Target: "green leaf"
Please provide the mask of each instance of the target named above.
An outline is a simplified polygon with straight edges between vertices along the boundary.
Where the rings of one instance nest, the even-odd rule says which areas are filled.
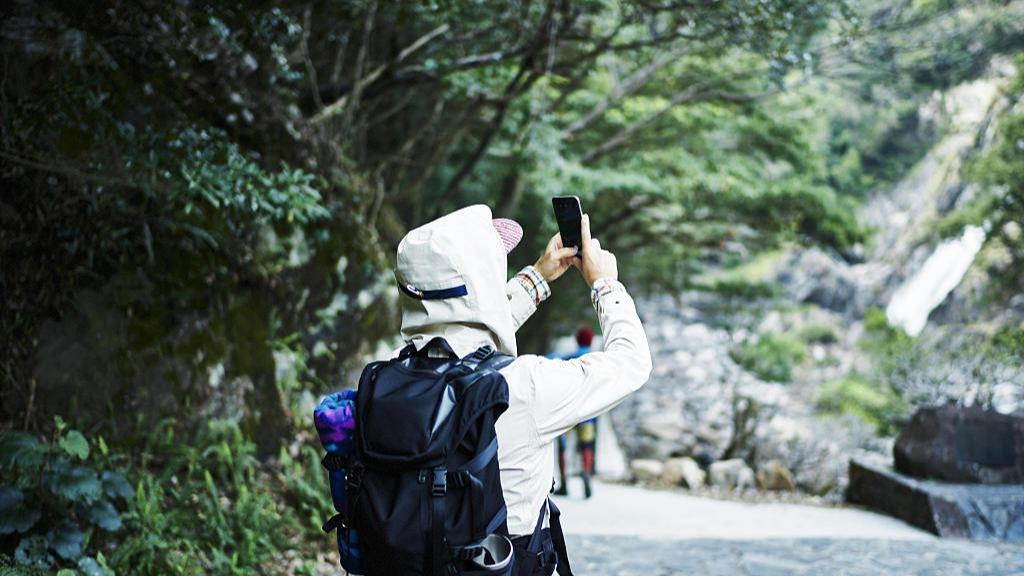
[[[23,477],[32,475],[43,465],[46,448],[32,435],[20,432],[5,432],[0,434],[0,468],[17,472]]]
[[[42,512],[38,509],[32,509],[26,508],[22,491],[16,488],[6,487],[0,487],[0,535],[27,532],[39,519]]]
[[[66,460],[60,459],[53,464],[51,472],[46,475],[45,480],[47,487],[52,493],[61,497],[70,502],[79,502],[90,503],[101,497],[103,492],[101,483],[95,472],[90,468],[79,466],[71,468]]]
[[[59,443],[60,447],[66,451],[70,455],[78,457],[81,460],[85,460],[88,456],[90,451],[88,443],[82,434],[76,430],[70,430],[68,434],[60,439]]]
[[[52,565],[53,559],[47,550],[46,540],[40,536],[32,536],[21,540],[14,554],[15,561],[19,564],[39,568],[48,568]]]
[[[110,576],[110,574],[95,558],[86,556],[80,559],[78,563],[78,566],[84,576]]]
[[[77,576],[78,572],[74,570],[66,568],[63,568],[57,572],[56,576]]]
[[[103,489],[107,496],[113,499],[119,499],[126,501],[134,497],[134,490],[131,485],[123,475],[119,473],[110,471],[105,471],[102,475],[102,479]]]
[[[46,538],[49,548],[53,549],[58,555],[67,560],[75,560],[81,555],[84,538],[83,534],[77,526],[70,522],[65,521],[47,534]]]
[[[122,524],[118,511],[114,507],[107,499],[101,499],[89,505],[83,507],[83,516],[91,523],[107,531],[113,532],[119,530]]]

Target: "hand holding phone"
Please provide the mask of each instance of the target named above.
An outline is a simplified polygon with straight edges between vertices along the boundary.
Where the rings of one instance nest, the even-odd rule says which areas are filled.
[[[618,279],[617,260],[613,253],[602,248],[599,240],[591,237],[589,215],[583,215],[581,221],[581,242],[582,246],[580,259],[573,264],[579,269],[584,280],[588,286],[592,286],[596,280],[603,278]]]
[[[576,255],[579,256],[583,246],[581,238],[581,223],[583,215],[579,198],[575,196],[557,196],[552,198],[552,203],[562,242],[563,247],[573,247],[577,249]]]
[[[610,252],[602,248],[599,240],[591,238],[589,216],[583,214],[578,196],[559,196],[551,198],[560,233],[549,242],[549,252],[560,235],[562,247],[575,249],[575,257],[573,263],[580,271],[586,283],[590,286],[599,278],[618,278],[616,257]]]

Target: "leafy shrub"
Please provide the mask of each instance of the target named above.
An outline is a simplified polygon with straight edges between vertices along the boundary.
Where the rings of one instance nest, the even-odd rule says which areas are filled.
[[[745,300],[754,300],[777,297],[780,293],[779,287],[775,284],[759,281],[751,281],[739,279],[725,278],[727,279],[719,279],[696,286],[698,289],[717,294],[724,297]]]
[[[314,542],[322,541],[326,537],[320,528],[333,512],[330,499],[330,487],[327,473],[321,465],[322,452],[319,448],[309,445],[302,445],[294,458],[283,448],[279,457],[281,481],[283,485],[287,504],[292,507],[299,513],[306,536]]]
[[[280,505],[275,497],[277,485],[255,458],[255,446],[234,423],[216,420],[205,422],[193,433],[180,435],[174,421],[164,420],[148,434],[139,464],[143,464],[136,494],[123,520],[132,534],[110,556],[110,563],[119,573],[138,574],[250,574],[271,572],[270,563],[283,556],[284,549],[295,548],[294,540],[301,523],[293,508]]]
[[[101,456],[96,458],[86,437],[57,417],[55,437],[49,443],[27,433],[9,432],[0,433],[0,534],[3,538],[0,552],[13,558],[18,565],[47,570],[74,567],[88,575],[107,574],[107,562],[99,548],[123,528],[123,520],[117,506],[122,506],[136,495],[124,476],[118,472],[103,468],[99,459],[106,455],[107,447],[101,438],[97,441]]]
[[[900,396],[892,388],[858,375],[851,375],[845,378],[828,383],[820,389],[817,400],[818,409],[827,415],[852,414],[874,427],[881,435],[894,435],[898,430],[898,423],[906,414],[907,406]]]
[[[44,442],[26,433],[8,432],[0,436],[0,575],[6,565],[17,566],[16,574],[53,573],[93,576],[108,574],[253,574],[278,572],[286,551],[292,551],[299,557],[314,557],[312,550],[303,550],[301,542],[324,543],[319,527],[329,506],[329,492],[316,449],[305,445],[294,459],[282,449],[279,473],[255,459],[255,446],[233,422],[212,420],[187,433],[172,420],[165,420],[136,436],[138,445],[109,448],[102,438],[92,442],[59,420],[53,442]],[[133,488],[124,475],[109,468],[115,461],[123,465],[137,482]],[[311,573],[312,567],[299,565],[297,571]]]
[[[802,362],[807,356],[805,344],[799,339],[789,335],[778,335],[770,334],[761,337],[756,343],[745,343],[731,353],[732,358],[740,365],[760,378],[764,380],[783,382],[789,382],[792,378],[792,366],[796,363]]]
[[[899,370],[905,359],[914,354],[914,339],[899,328],[891,326],[884,311],[876,308],[867,309],[864,316],[865,334],[860,343],[862,349],[874,356],[877,370],[881,373],[888,374]]]
[[[798,332],[798,337],[804,342],[809,344],[813,343],[828,344],[835,343],[838,339],[835,329],[830,325],[822,323],[804,325]]]
[[[1024,360],[1024,327],[1019,327],[1007,326],[998,330],[992,339],[992,346],[996,351],[1011,357],[1016,361]]]

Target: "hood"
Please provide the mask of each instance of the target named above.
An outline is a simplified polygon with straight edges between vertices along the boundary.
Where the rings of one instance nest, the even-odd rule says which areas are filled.
[[[443,336],[461,358],[486,343],[506,354],[516,355],[515,331],[510,307],[505,290],[507,278],[507,258],[502,241],[492,223],[491,209],[483,205],[474,205],[454,212],[411,231],[402,239],[397,251],[396,279],[399,285],[402,316],[401,332],[404,339],[421,350],[433,337]]]

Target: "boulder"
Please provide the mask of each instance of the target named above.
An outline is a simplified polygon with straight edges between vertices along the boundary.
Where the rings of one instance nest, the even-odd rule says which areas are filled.
[[[1024,542],[1024,485],[1001,485],[955,484],[912,478],[902,474],[881,463],[852,458],[849,465],[849,484],[846,494],[847,501],[875,509],[943,537],[947,537]]]
[[[651,459],[637,459],[632,461],[630,466],[633,476],[638,482],[649,483],[659,481],[662,477],[664,465],[660,461]]]
[[[755,475],[749,466],[741,459],[736,458],[712,463],[709,468],[708,477],[710,484],[719,488],[741,490],[747,488],[755,487]]]
[[[855,307],[858,293],[858,284],[854,274],[846,263],[818,249],[809,249],[792,256],[781,269],[778,279],[795,301],[816,305],[840,313],[845,313]]]
[[[693,489],[703,486],[706,474],[700,467],[694,459],[689,457],[670,458],[665,462],[662,477],[663,481],[671,485],[678,485],[682,484],[691,489]]]
[[[762,490],[781,491],[795,491],[796,487],[792,474],[786,466],[779,460],[770,460],[758,470],[756,475],[758,485]]]
[[[656,439],[671,442],[677,441],[681,439],[683,435],[685,426],[681,416],[668,413],[661,413],[646,418],[641,421],[638,432]]]
[[[920,408],[898,437],[893,451],[896,469],[907,475],[920,478],[931,478],[963,483],[998,484],[1024,484],[1024,416],[1003,414],[978,407],[947,406]]]

